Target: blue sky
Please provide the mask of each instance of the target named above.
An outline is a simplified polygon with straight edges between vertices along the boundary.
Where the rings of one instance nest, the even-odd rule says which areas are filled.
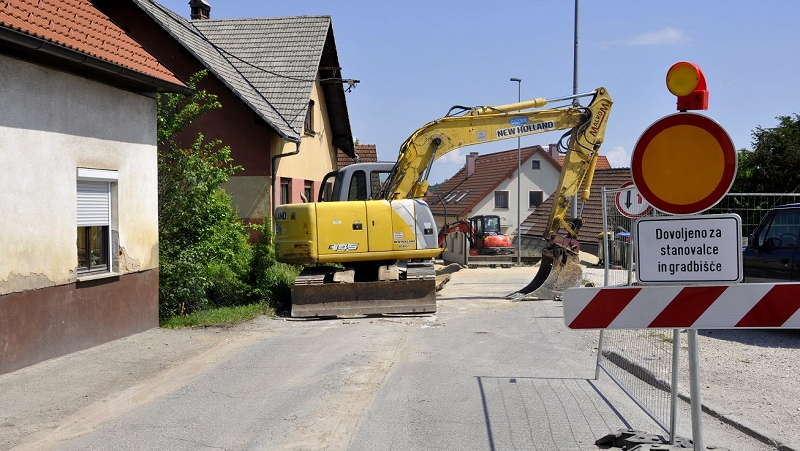
[[[331,15],[343,77],[362,81],[346,97],[353,135],[363,144],[376,144],[380,160],[396,160],[398,147],[417,128],[446,114],[452,105],[496,105],[517,102],[518,86],[510,77],[521,78],[521,99],[554,98],[572,94],[573,83],[575,4],[574,0],[498,2],[463,0],[405,0],[393,3],[364,0],[310,0],[285,2],[256,0],[208,0],[213,18],[278,17],[301,15]],[[757,127],[770,128],[777,124],[775,117],[800,113],[799,55],[800,35],[800,2],[793,0],[721,0],[664,2],[633,0],[605,2],[582,0],[578,7],[578,92],[584,92],[606,86],[614,101],[601,154],[607,156],[614,167],[630,167],[630,156],[641,134],[655,121],[675,112],[675,98],[665,87],[666,72],[675,62],[690,61],[702,68],[710,94],[709,109],[701,113],[717,121],[728,131],[736,149],[752,148],[752,133]],[[517,148],[515,139],[457,149],[435,163],[429,182],[441,182],[464,165],[464,155],[475,150],[482,154]],[[522,137],[522,146],[555,143],[562,132]],[[158,2],[188,18],[188,0],[165,0]]]

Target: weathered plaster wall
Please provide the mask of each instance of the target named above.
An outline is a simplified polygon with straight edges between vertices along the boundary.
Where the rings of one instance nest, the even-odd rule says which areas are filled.
[[[300,131],[302,136],[299,155],[278,159],[278,177],[282,177],[303,180],[321,181],[325,174],[333,170],[336,163],[336,154],[332,142],[329,119],[327,113],[327,106],[318,81],[312,89],[311,100],[315,101],[314,112],[314,136],[304,134]],[[288,153],[296,150],[296,145],[292,143],[283,143],[277,149],[282,149],[282,153]]]
[[[78,167],[117,170],[119,179],[115,187],[117,194],[117,229],[119,249],[124,258],[119,267],[120,273],[158,268],[156,121],[155,99],[0,55],[0,139],[0,167],[4,173],[0,183],[0,295],[75,282],[77,265],[76,228],[76,184]]]

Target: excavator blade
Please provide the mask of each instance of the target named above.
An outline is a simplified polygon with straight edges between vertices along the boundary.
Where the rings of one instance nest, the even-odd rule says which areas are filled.
[[[307,268],[296,280],[291,290],[292,304],[291,317],[324,317],[381,314],[409,314],[432,313],[436,311],[436,290],[435,271],[432,265],[425,265],[409,269],[407,279],[401,280],[373,281],[360,281],[345,283],[326,283],[325,268]]]
[[[559,299],[566,289],[579,286],[583,276],[579,255],[561,246],[553,245],[542,250],[542,257],[539,270],[533,280],[525,287],[516,292],[508,294],[506,298],[514,300],[548,300]]]

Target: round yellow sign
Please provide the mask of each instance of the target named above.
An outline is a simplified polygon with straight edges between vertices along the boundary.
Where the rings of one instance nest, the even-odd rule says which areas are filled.
[[[672,214],[692,214],[701,212],[713,206],[727,193],[736,176],[737,155],[732,142],[726,131],[714,121],[704,116],[692,113],[678,113],[661,119],[649,127],[640,138],[633,151],[631,168],[634,181],[641,195],[657,209]]]

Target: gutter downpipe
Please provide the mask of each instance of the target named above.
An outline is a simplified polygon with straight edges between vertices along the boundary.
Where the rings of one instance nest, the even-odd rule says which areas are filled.
[[[272,191],[271,214],[271,220],[274,232],[274,214],[276,206],[276,191],[277,165],[278,159],[286,157],[293,156],[299,154],[300,150],[300,141],[291,141],[287,140],[287,142],[294,142],[296,146],[296,150],[292,152],[283,154],[279,154],[272,157],[271,162]]]

